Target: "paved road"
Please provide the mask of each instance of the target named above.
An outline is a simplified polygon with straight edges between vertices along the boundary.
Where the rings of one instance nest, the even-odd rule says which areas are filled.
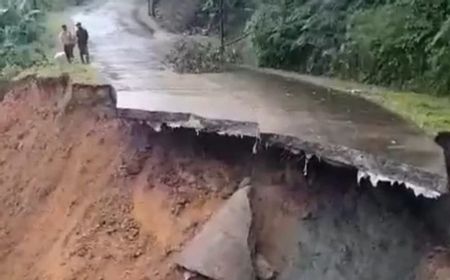
[[[298,136],[308,140],[344,145],[411,164],[436,173],[445,174],[443,157],[440,150],[431,139],[416,128],[393,114],[365,100],[347,95],[319,89],[277,75],[243,70],[228,73],[193,75],[189,74],[181,75],[168,70],[161,62],[176,36],[158,30],[152,34],[148,28],[135,19],[136,6],[133,1],[113,0],[106,0],[99,4],[85,9],[74,16],[74,20],[82,22],[90,30],[94,63],[118,91],[118,105],[122,107],[158,111],[187,112],[210,118],[220,118],[241,121],[255,121],[259,123],[262,131]]]

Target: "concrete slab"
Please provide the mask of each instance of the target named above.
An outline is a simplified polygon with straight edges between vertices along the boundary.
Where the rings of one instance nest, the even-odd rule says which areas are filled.
[[[201,231],[186,246],[176,259],[177,264],[189,270],[215,280],[251,280],[255,278],[251,256],[251,250],[248,243],[252,216],[248,194],[251,187],[247,187],[237,191],[210,220],[206,223]]]

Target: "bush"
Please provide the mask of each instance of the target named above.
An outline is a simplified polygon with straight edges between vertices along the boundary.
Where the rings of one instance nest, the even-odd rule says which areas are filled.
[[[222,55],[219,47],[213,46],[213,43],[202,43],[194,40],[180,39],[175,43],[174,47],[166,58],[166,62],[177,72],[182,73],[194,73],[217,72],[222,71],[227,63],[235,63],[238,61],[238,57],[234,51],[227,51]]]
[[[71,4],[81,4],[82,0],[24,0],[20,1],[6,0],[0,0],[0,79],[4,80],[8,78],[12,72],[16,72],[22,69],[30,67],[34,65],[44,64],[48,62],[45,52],[49,48],[49,44],[46,40],[48,36],[45,24],[47,13],[52,10],[59,9]]]

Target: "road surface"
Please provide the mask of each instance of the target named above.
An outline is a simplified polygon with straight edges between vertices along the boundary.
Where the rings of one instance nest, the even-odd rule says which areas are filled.
[[[177,36],[158,29],[154,32],[150,32],[149,28],[136,20],[136,10],[138,6],[132,1],[114,0],[105,0],[101,3],[82,9],[73,16],[74,21],[80,21],[89,30],[91,38],[91,49],[94,63],[118,92],[118,107],[154,111],[182,112],[191,113],[210,118],[259,122],[261,132],[277,133],[300,137],[306,140],[342,145],[410,164],[428,171],[445,175],[444,160],[440,148],[427,136],[417,128],[378,106],[360,98],[315,87],[277,75],[246,70],[214,74],[177,74],[168,69],[162,62],[166,53]]]

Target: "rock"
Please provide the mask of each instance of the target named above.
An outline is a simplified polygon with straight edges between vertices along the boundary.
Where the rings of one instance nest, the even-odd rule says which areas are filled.
[[[95,131],[96,130],[93,129],[89,130],[86,134],[87,138],[88,137],[92,136],[95,132]]]
[[[23,132],[21,133],[17,136],[18,141],[19,140],[20,141],[24,139],[27,133],[25,132]]]
[[[113,255],[109,253],[108,253],[104,255],[103,258],[103,259],[110,260],[108,259],[113,259]]]
[[[136,155],[132,157],[125,160],[123,158],[122,163],[122,164],[119,168],[119,173],[120,171],[121,175],[125,177],[138,175],[142,170],[145,164],[147,158],[145,155],[141,154],[136,154]]]
[[[113,233],[117,232],[117,229],[115,228],[108,228],[106,231],[106,232],[108,235],[112,235]]]
[[[239,183],[238,188],[239,189],[241,189],[247,187],[251,185],[251,179],[250,177],[246,177]]]
[[[266,280],[270,280],[275,278],[276,274],[275,270],[261,254],[257,254],[256,256],[255,263],[255,268],[258,279]]]
[[[229,280],[251,280],[255,279],[251,255],[251,249],[248,242],[252,220],[252,214],[248,194],[251,187],[246,187],[235,192],[230,199],[226,201],[222,208],[210,218],[198,235],[195,236],[175,259],[176,264],[188,270],[212,279]]]
[[[76,256],[83,258],[87,256],[88,252],[88,249],[85,247],[83,246],[79,248],[78,249],[75,254],[76,254]]]
[[[139,258],[143,253],[141,250],[137,250],[134,254],[133,257],[135,258]]]
[[[183,274],[183,280],[191,280],[196,277],[196,274],[189,271],[185,271]]]
[[[306,211],[302,214],[301,219],[304,220],[312,220],[313,218],[313,213],[310,211]]]
[[[189,204],[189,200],[185,198],[178,198],[178,201],[177,199],[176,204],[181,206],[184,207],[188,204]]]
[[[19,142],[19,144],[18,142],[15,149],[19,151],[21,151],[22,150],[24,145],[23,142]]]
[[[171,208],[171,212],[174,216],[178,217],[183,209],[184,209],[184,206],[178,204],[176,205]]]
[[[88,169],[85,164],[82,164],[81,168],[80,169],[80,173],[82,174],[86,174],[88,170]]]
[[[65,159],[69,158],[71,155],[73,149],[73,145],[70,145],[70,146],[66,148],[63,154],[64,154],[63,157]]]
[[[166,248],[164,251],[164,256],[167,257],[171,255],[174,251],[174,250],[170,248]]]
[[[126,238],[128,241],[132,241],[136,240],[139,234],[139,228],[136,228],[134,227],[127,230]]]

